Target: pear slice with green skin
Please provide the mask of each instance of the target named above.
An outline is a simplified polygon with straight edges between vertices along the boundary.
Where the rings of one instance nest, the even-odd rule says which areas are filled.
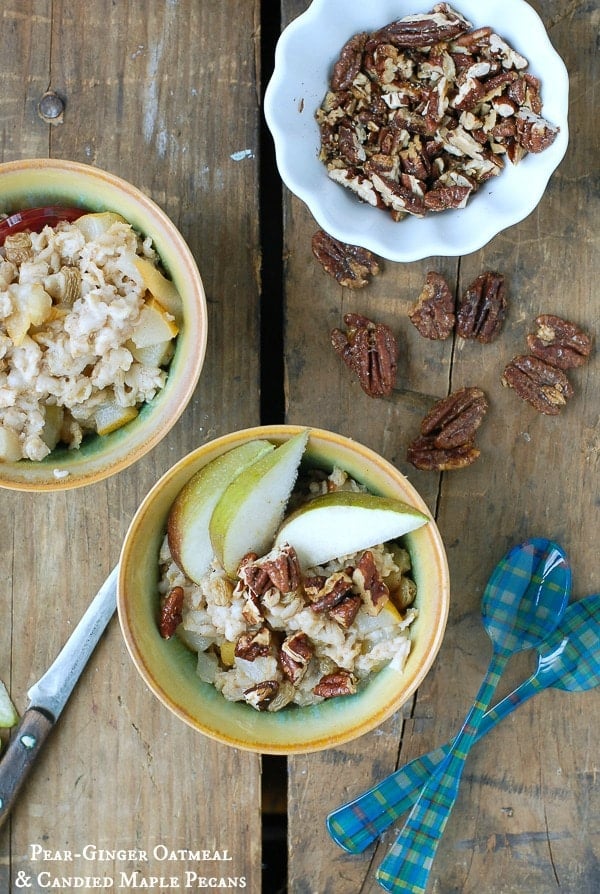
[[[261,458],[275,450],[275,445],[265,440],[255,439],[232,449],[213,460],[193,475],[180,492],[170,510],[167,525],[168,543],[173,559],[186,575],[197,583],[206,574],[215,555],[209,532],[209,525],[214,509],[222,495],[239,474]]]
[[[299,508],[284,521],[276,535],[275,547],[287,543],[295,549],[302,569],[324,564],[332,559],[361,551],[397,538],[424,525],[429,520],[426,515],[405,502],[368,493],[339,490],[330,492],[314,498]]]
[[[210,522],[210,536],[216,554],[228,575],[235,578],[241,559],[251,551],[263,556],[271,547],[275,534],[282,521],[285,509],[297,478],[299,466],[308,440],[308,431],[302,431],[277,447],[273,452],[263,457],[239,475],[227,489],[217,504]]]
[[[5,685],[1,680],[0,683],[0,728],[10,728],[16,725],[19,719],[18,714],[11,700]]]

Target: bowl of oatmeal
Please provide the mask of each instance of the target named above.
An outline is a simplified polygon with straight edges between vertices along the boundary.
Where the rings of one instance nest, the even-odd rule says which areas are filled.
[[[165,436],[183,412],[197,384],[205,354],[207,327],[206,301],[202,281],[191,251],[171,220],[147,195],[117,176],[88,165],[63,160],[37,159],[0,164],[0,487],[38,491],[74,488],[101,480],[136,462]]]
[[[525,0],[496,0],[483,4],[470,0],[450,4],[405,0],[316,0],[284,30],[277,45],[273,74],[265,95],[265,118],[273,136],[279,173],[287,187],[304,202],[321,228],[340,241],[364,247],[391,261],[411,261],[436,255],[457,256],[478,250],[500,232],[522,220],[536,208],[568,145],[568,74],[538,15]]]
[[[410,483],[391,463],[355,441],[325,430],[310,429],[294,490],[285,508],[283,527],[303,505],[319,506],[330,499],[362,503],[363,499],[400,501],[421,518],[416,528],[390,542],[375,544],[311,568],[293,556],[295,544],[270,542],[245,557],[234,574],[225,572],[217,557],[191,577],[170,529],[176,503],[191,481],[240,448],[261,442],[279,449],[304,430],[296,425],[271,425],[234,432],[203,445],[177,463],[155,485],[140,506],[127,533],[121,554],[118,593],[119,618],[128,651],[142,678],[161,703],[183,721],[209,737],[238,748],[264,753],[285,754],[322,750],[353,739],[378,726],[412,696],[433,664],[444,635],[449,603],[449,579],[444,546],[426,505]],[[381,606],[372,606],[383,595]]]

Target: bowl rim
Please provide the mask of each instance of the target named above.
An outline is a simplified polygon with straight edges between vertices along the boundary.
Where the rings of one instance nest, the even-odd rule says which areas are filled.
[[[129,656],[146,685],[162,705],[186,724],[211,739],[247,751],[266,754],[291,754],[315,752],[351,741],[380,725],[412,697],[431,669],[442,643],[447,623],[450,603],[450,586],[447,556],[441,536],[431,512],[412,484],[392,463],[371,449],[353,439],[315,426],[290,424],[272,424],[255,426],[226,434],[205,443],[183,457],[162,475],[146,495],[134,515],[124,539],[120,557],[117,590],[117,608],[120,626]],[[131,593],[135,591],[138,571],[135,560],[136,548],[149,519],[156,519],[155,502],[157,497],[169,490],[168,507],[160,512],[162,533],[158,533],[160,543],[164,534],[164,522],[173,499],[194,472],[228,449],[252,438],[265,438],[278,443],[306,429],[313,440],[313,450],[330,450],[340,445],[346,452],[351,451],[357,462],[373,468],[372,475],[380,475],[382,480],[398,483],[400,493],[428,516],[429,523],[415,533],[423,532],[435,564],[436,591],[438,598],[426,652],[419,666],[405,675],[385,668],[373,677],[383,678],[388,688],[397,688],[394,697],[383,700],[376,710],[366,716],[345,721],[345,730],[332,736],[331,731],[314,734],[305,740],[271,742],[263,735],[235,735],[211,727],[198,716],[193,717],[152,673],[148,657],[140,645],[139,638],[151,622],[147,617],[141,628],[136,622]],[[227,701],[218,693],[225,706],[239,705]],[[265,713],[259,716],[279,717]]]
[[[95,166],[67,159],[47,158],[28,158],[0,163],[0,205],[5,208],[14,203],[17,193],[26,194],[26,179],[33,182],[31,200],[22,199],[21,208],[41,206],[62,193],[67,201],[93,211],[89,193],[97,198],[96,205],[106,204],[100,211],[112,207],[111,198],[119,195],[127,206],[135,207],[140,220],[147,218],[148,226],[143,230],[141,222],[129,221],[135,229],[150,236],[162,262],[169,246],[177,256],[180,272],[171,273],[173,279],[189,283],[188,292],[195,297],[188,310],[187,321],[179,334],[174,364],[185,352],[186,362],[180,366],[186,374],[169,388],[169,380],[153,400],[145,405],[136,420],[106,438],[96,455],[92,450],[88,457],[85,450],[63,451],[59,459],[52,451],[41,463],[28,460],[0,464],[0,488],[19,491],[52,492],[77,488],[106,479],[134,464],[157,445],[176,423],[188,404],[198,383],[205,359],[208,334],[208,316],[205,289],[196,261],[186,241],[174,223],[158,204],[138,187],[118,175]],[[149,427],[145,420],[155,411],[158,424]],[[67,177],[63,187],[56,178]],[[41,200],[36,198],[45,187]],[[4,477],[10,471],[13,477]],[[123,445],[132,440],[130,447]]]
[[[433,256],[458,256],[479,250],[498,234],[529,216],[540,202],[551,177],[567,152],[569,131],[568,122],[569,76],[564,62],[552,44],[539,14],[524,0],[489,0],[483,9],[477,0],[465,0],[450,4],[479,27],[502,15],[497,31],[529,60],[529,71],[536,73],[539,67],[552,64],[552,78],[543,77],[544,115],[561,129],[555,141],[547,150],[532,157],[532,152],[518,165],[507,167],[502,174],[483,184],[464,209],[449,210],[420,219],[409,216],[397,224],[380,209],[367,205],[327,177],[324,164],[317,158],[321,140],[313,114],[327,90],[330,68],[346,40],[355,33],[377,27],[400,16],[432,9],[433,0],[384,0],[367,5],[360,0],[313,0],[309,7],[285,27],[276,46],[274,68],[263,98],[265,119],[273,139],[277,166],[284,185],[306,205],[319,226],[332,236],[346,243],[359,245],[390,261],[409,262]],[[308,64],[300,70],[301,58],[300,46],[305,46],[309,55]],[[521,33],[538,43],[529,54]],[[317,57],[322,42],[328,45],[328,58]],[[516,18],[520,27],[518,39],[514,38]],[[507,4],[515,7],[511,16],[506,12]]]

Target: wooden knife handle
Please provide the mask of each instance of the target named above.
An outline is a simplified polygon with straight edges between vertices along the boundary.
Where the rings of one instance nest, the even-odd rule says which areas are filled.
[[[19,791],[28,773],[35,761],[54,723],[50,716],[34,708],[29,708],[23,715],[18,727],[14,731],[9,742],[0,756],[0,827],[3,825],[15,802]]]

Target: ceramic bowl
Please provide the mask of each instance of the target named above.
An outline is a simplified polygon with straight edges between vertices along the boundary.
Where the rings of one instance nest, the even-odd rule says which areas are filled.
[[[529,60],[529,71],[542,80],[543,116],[561,129],[552,146],[537,155],[529,154],[518,166],[510,165],[498,176],[483,184],[463,209],[429,214],[420,219],[410,216],[395,223],[388,213],[362,202],[348,190],[329,179],[325,166],[319,159],[320,137],[314,115],[327,91],[332,69],[344,43],[357,32],[372,31],[408,14],[429,12],[434,0],[316,0],[283,31],[276,49],[274,71],[265,95],[265,117],[275,143],[277,165],[283,181],[292,192],[305,202],[319,226],[341,241],[362,246],[391,261],[411,261],[432,256],[452,256],[466,254],[479,249],[501,231],[525,218],[539,203],[551,175],[563,157],[568,143],[568,75],[564,64],[552,46],[540,18],[524,0],[463,0],[451,5],[476,27],[491,26],[515,49]]]
[[[91,166],[64,160],[46,159],[30,159],[0,164],[0,212],[10,214],[20,210],[46,206],[81,207],[89,211],[114,211],[120,213],[138,232],[150,237],[167,271],[175,283],[183,302],[183,320],[166,384],[153,401],[143,406],[137,418],[110,434],[86,437],[79,450],[56,449],[42,462],[23,460],[13,463],[0,463],[0,486],[20,490],[51,491],[77,487],[98,481],[120,471],[138,460],[158,443],[173,426],[191,398],[203,365],[207,334],[206,301],[202,281],[194,259],[183,238],[166,214],[144,193],[119,177]]]
[[[329,700],[310,707],[289,707],[275,713],[259,712],[247,704],[227,701],[212,685],[201,682],[195,673],[196,657],[176,638],[162,640],[157,629],[158,595],[158,556],[170,507],[182,487],[196,471],[226,451],[254,438],[265,438],[279,444],[301,430],[301,426],[278,425],[242,430],[208,443],[186,456],[161,478],[143,501],[128,530],[121,553],[118,592],[118,613],[127,648],[145,683],[160,701],[179,718],[207,736],[237,748],[263,753],[284,754],[314,751],[339,745],[375,728],[410,698],[428,673],[443,639],[449,605],[449,584],[446,554],[434,520],[406,537],[418,590],[418,619],[413,623],[413,648],[401,673],[387,667],[372,677],[367,686],[354,696]],[[424,502],[404,476],[394,466],[369,449],[349,439],[327,431],[311,429],[306,455],[310,464],[329,470],[337,464],[375,493],[401,498],[429,515]]]

